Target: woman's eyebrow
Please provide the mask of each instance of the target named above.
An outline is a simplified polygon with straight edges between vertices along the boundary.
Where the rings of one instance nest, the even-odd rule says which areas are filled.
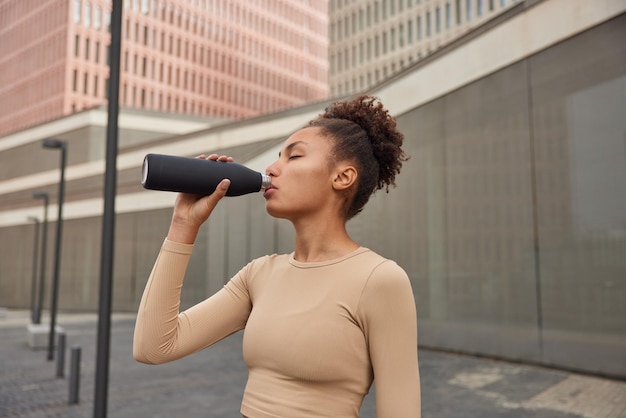
[[[299,140],[301,141],[296,141],[286,146],[285,151],[289,151],[290,152],[295,146],[300,145],[306,145],[308,144],[304,141],[303,141]],[[279,152],[278,154],[279,158],[282,154],[282,152]]]

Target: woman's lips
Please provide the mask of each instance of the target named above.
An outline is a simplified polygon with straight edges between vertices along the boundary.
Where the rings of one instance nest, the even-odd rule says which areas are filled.
[[[265,189],[264,194],[263,194],[265,198],[267,198],[273,194],[277,188],[271,185]]]

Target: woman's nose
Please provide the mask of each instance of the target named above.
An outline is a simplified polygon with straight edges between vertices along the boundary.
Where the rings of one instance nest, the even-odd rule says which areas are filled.
[[[280,171],[276,163],[274,163],[267,167],[266,171],[266,175],[268,175],[272,177],[278,176],[280,173]]]

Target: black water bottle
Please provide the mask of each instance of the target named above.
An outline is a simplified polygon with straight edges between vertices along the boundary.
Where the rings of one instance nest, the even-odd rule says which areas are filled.
[[[227,162],[158,154],[149,154],[145,156],[142,168],[142,184],[145,189],[189,193],[201,195],[208,195],[214,192],[218,184],[224,179],[229,179],[231,183],[227,192],[226,196],[237,196],[261,191],[270,186],[271,182],[270,176],[260,173],[242,165],[231,162]]]

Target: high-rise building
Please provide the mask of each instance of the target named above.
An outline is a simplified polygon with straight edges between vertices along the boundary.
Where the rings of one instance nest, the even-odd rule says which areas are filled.
[[[331,96],[337,96],[351,94],[369,88],[411,64],[427,56],[436,50],[485,22],[521,0],[329,0],[330,44],[329,51],[330,63],[329,82]]]
[[[328,92],[327,75],[328,69],[327,0],[124,0],[121,64],[120,104],[125,107],[175,113],[226,118],[248,117],[324,99]],[[111,0],[0,0],[0,136],[8,133],[105,103],[108,90]]]

